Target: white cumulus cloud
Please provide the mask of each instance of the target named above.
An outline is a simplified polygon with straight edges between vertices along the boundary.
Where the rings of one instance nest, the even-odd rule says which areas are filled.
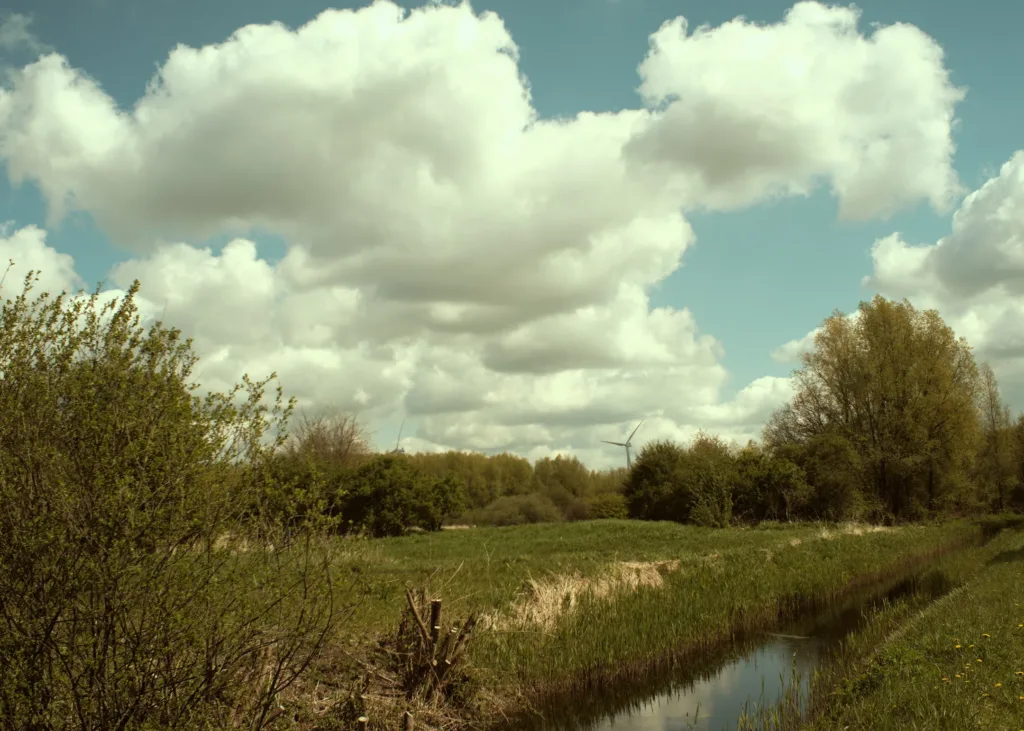
[[[886,296],[910,299],[917,307],[936,308],[958,333],[973,345],[979,358],[989,360],[1014,408],[1024,409],[1024,293],[1024,153],[1024,149],[1013,154],[996,175],[967,197],[953,216],[951,232],[932,244],[914,245],[905,242],[897,232],[877,241],[872,250],[874,269],[866,284]]]
[[[273,371],[302,403],[354,410],[370,421],[407,413],[414,422],[406,448],[507,449],[534,456],[572,451],[593,464],[617,464],[622,455],[599,445],[645,417],[644,438],[685,437],[704,426],[741,441],[756,434],[768,411],[789,395],[786,379],[759,379],[725,402],[722,347],[683,307],[652,308],[647,293],[678,267],[694,236],[683,214],[698,207],[735,208],[778,195],[803,195],[820,183],[832,187],[845,217],[881,216],[922,199],[941,209],[959,190],[951,165],[953,109],[964,93],[950,85],[938,45],[914,27],[896,24],[861,34],[856,10],[801,2],[774,25],[757,26],[742,19],[689,33],[685,19],[672,20],[651,36],[651,49],[639,68],[642,106],[613,113],[582,112],[566,120],[539,119],[518,64],[518,49],[499,16],[460,4],[433,4],[409,13],[386,1],[358,10],[327,10],[297,30],[278,24],[245,26],[217,45],[173,48],[141,98],[129,105],[112,100],[99,82],[54,52],[15,72],[0,93],[0,155],[12,181],[37,185],[48,205],[51,225],[73,210],[86,212],[133,257],[110,272],[115,294],[141,279],[143,311],[184,329],[202,357],[198,373],[208,388],[224,389],[246,371],[257,377]],[[71,260],[45,247],[42,229],[27,226],[5,238],[0,251],[48,264],[57,290],[76,283]],[[287,254],[276,264],[259,257],[252,231],[272,231],[286,242]],[[224,232],[237,237],[216,254],[201,243]]]
[[[902,24],[879,27],[866,37],[857,30],[860,13],[855,7],[826,6],[816,2],[797,2],[780,23],[761,26],[738,18],[719,27],[697,27],[691,34],[685,17],[666,22],[651,38],[651,50],[639,68],[642,79],[640,91],[647,103],[666,107],[629,142],[630,157],[654,167],[675,169],[683,179],[677,183],[710,208],[735,208],[773,194],[807,194],[820,179],[828,181],[839,200],[841,217],[856,219],[884,216],[922,198],[943,211],[961,191],[952,163],[954,106],[966,93],[952,85],[942,62],[942,47],[916,27]]]

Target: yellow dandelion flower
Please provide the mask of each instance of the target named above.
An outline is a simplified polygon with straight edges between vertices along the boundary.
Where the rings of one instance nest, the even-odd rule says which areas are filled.
[[[989,697],[989,693],[985,692],[981,694],[983,695],[981,696],[985,697]]]
[[[954,677],[958,679],[962,677],[960,673],[956,673]]]
[[[955,649],[961,649],[961,645],[960,644],[956,644],[955,647]]]
[[[980,658],[977,658],[976,661],[977,663],[981,663],[984,661]]]
[[[998,688],[1002,687],[1002,683],[1000,682],[998,682],[994,684],[995,689],[996,688]]]
[[[975,646],[973,643],[972,643],[967,647],[972,648]]]
[[[990,634],[984,632],[982,636],[985,638],[990,638]]]

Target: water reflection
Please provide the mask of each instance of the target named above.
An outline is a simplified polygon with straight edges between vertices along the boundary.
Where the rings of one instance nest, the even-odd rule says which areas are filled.
[[[951,589],[943,574],[930,572],[897,583],[878,593],[861,595],[842,606],[821,612],[791,623],[777,632],[745,640],[717,659],[710,658],[705,668],[691,670],[688,677],[679,673],[657,679],[644,691],[625,698],[602,697],[586,699],[575,709],[564,708],[546,715],[546,720],[535,720],[522,728],[567,731],[719,731],[734,728],[744,713],[753,714],[759,706],[772,706],[779,702],[796,677],[800,679],[800,698],[805,697],[810,677],[828,655],[838,649],[843,639],[862,627],[870,610],[918,591],[934,600]]]
[[[744,710],[752,711],[758,704],[773,704],[779,701],[791,681],[794,663],[805,691],[807,678],[817,665],[824,645],[815,639],[778,638],[772,640],[741,658],[728,663],[713,676],[673,690],[658,696],[637,708],[633,708],[609,719],[578,728],[596,731],[611,729],[618,731],[681,731],[692,729],[719,731],[733,726]]]

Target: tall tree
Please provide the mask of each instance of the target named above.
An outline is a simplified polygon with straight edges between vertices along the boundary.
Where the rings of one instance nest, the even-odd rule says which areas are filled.
[[[1010,497],[1017,481],[1013,424],[1008,405],[1003,401],[995,375],[988,363],[982,363],[979,369],[980,381],[978,404],[982,426],[982,440],[977,467],[977,483],[980,500],[999,510],[1009,507]]]
[[[804,355],[802,368],[794,373],[795,394],[791,402],[774,414],[764,432],[767,445],[804,444],[824,435],[848,441],[861,459],[864,497],[894,519],[912,518],[962,499],[975,449],[980,424],[975,402],[979,374],[968,343],[955,335],[935,311],[917,311],[908,301],[894,302],[877,295],[871,302],[862,302],[854,318],[838,312],[826,319],[815,338],[814,350]]]

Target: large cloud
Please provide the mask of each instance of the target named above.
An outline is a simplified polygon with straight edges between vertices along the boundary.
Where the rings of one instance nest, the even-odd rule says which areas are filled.
[[[628,144],[631,156],[655,166],[676,168],[687,180],[681,184],[708,207],[733,208],[772,194],[807,194],[819,179],[828,179],[840,202],[840,216],[858,219],[888,215],[922,197],[941,210],[950,205],[961,189],[951,165],[954,146],[950,135],[955,105],[965,92],[952,86],[942,63],[943,49],[915,26],[900,24],[877,28],[869,38],[858,34],[859,11],[853,7],[827,7],[815,2],[798,2],[778,25],[758,26],[738,18],[717,28],[699,27],[690,35],[684,17],[667,22],[651,38],[651,51],[640,67],[641,93],[648,103],[668,106]]]
[[[895,300],[906,298],[917,308],[938,310],[955,331],[974,347],[977,357],[990,362],[1002,382],[1004,394],[1015,409],[1024,410],[1024,331],[1019,323],[1024,322],[1024,151],[1018,151],[1004,164],[998,174],[965,198],[952,219],[951,233],[934,243],[914,245],[906,242],[898,232],[877,240],[872,247],[873,273],[862,281],[865,287]],[[801,354],[811,349],[817,329],[777,348],[772,357],[781,362],[797,362]]]
[[[1003,384],[1004,392],[1016,409],[1024,409],[1024,309],[1024,151],[1017,151],[1002,167],[998,175],[967,196],[953,217],[951,233],[933,244],[910,245],[897,233],[876,241],[872,251],[875,271],[864,283],[889,297],[907,297],[917,306],[938,309],[952,326],[974,346],[979,357],[990,362]]]
[[[517,65],[517,48],[497,15],[437,5],[407,14],[387,1],[356,11],[328,11],[294,32],[280,25],[246,26],[218,46],[173,49],[143,97],[130,109],[119,107],[95,81],[54,53],[20,70],[0,93],[0,151],[12,181],[33,181],[46,198],[53,223],[72,210],[85,211],[135,257],[110,273],[116,288],[141,279],[146,313],[161,314],[195,338],[206,386],[221,389],[241,375],[278,371],[286,389],[308,404],[329,404],[375,418],[403,409],[418,421],[418,445],[517,450],[535,456],[570,448],[595,463],[619,458],[593,446],[644,416],[646,436],[687,436],[703,425],[739,439],[755,434],[768,410],[789,393],[785,379],[759,379],[724,404],[720,343],[699,331],[688,309],[650,307],[647,291],[676,268],[694,236],[681,211],[701,207],[736,208],[777,194],[802,194],[821,181],[833,187],[845,216],[881,215],[921,198],[941,208],[958,187],[950,165],[952,109],[962,92],[950,87],[937,44],[910,26],[890,26],[861,37],[855,11],[800,2],[779,24],[759,28],[741,19],[687,36],[682,18],[662,26],[639,70],[646,108],[539,120]],[[262,260],[247,235],[253,228],[280,233],[289,249],[277,265]],[[226,231],[239,237],[218,254],[192,244]]]

